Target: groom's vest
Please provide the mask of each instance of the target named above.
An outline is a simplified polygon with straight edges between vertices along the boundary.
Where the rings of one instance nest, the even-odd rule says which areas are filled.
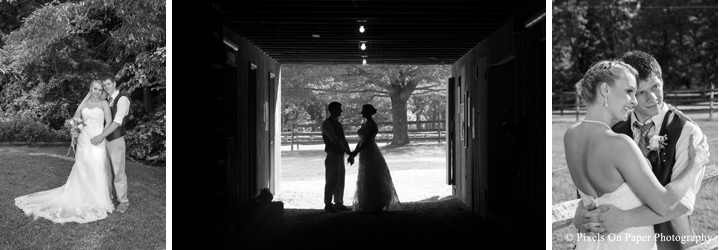
[[[664,186],[671,182],[672,171],[675,161],[676,149],[677,143],[683,128],[687,120],[669,110],[665,115],[660,130],[659,135],[667,135],[667,144],[665,148],[659,151],[650,151],[646,156],[651,163],[653,172],[660,183]],[[687,215],[682,215],[674,219],[663,223],[654,225],[654,231],[664,237],[668,238],[674,235],[681,236],[689,236],[694,235]],[[633,139],[631,115],[626,122],[617,123],[612,129],[617,133],[622,133],[627,135]],[[657,243],[658,249],[681,249],[680,241],[663,241],[662,238],[657,238]],[[671,115],[674,117],[671,123],[667,124],[668,119]]]
[[[342,126],[338,121],[328,118],[324,121],[326,122],[330,122],[332,125],[337,138],[340,140],[340,143],[346,143],[346,139],[344,134],[344,130]],[[325,146],[325,147],[324,151],[329,152],[341,154],[345,154],[345,150],[339,147],[332,143],[329,137],[323,133],[322,135]]]
[[[659,135],[667,135],[667,139],[665,148],[658,151],[650,151],[646,156],[651,162],[653,172],[658,181],[663,185],[667,185],[671,180],[672,171],[675,161],[676,151],[676,147],[678,140],[686,121],[680,116],[673,114],[673,111],[670,110],[666,112],[660,130]],[[633,133],[631,128],[633,123],[631,115],[626,121],[617,123],[613,128],[613,132],[625,134],[631,138],[634,139]],[[674,117],[671,123],[667,124],[668,118],[673,115]]]
[[[111,141],[124,136],[126,135],[125,125],[127,122],[129,115],[129,106],[128,108],[128,113],[123,119],[122,124],[119,125],[115,131],[108,135],[106,138],[109,141]],[[120,98],[123,97],[127,98],[126,96],[122,94],[118,94],[113,100],[113,102],[111,108],[111,119],[115,120],[114,119],[117,112],[117,104]]]

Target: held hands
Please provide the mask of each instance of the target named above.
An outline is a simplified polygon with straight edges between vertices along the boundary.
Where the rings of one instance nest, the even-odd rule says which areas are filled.
[[[350,163],[350,165],[353,165],[354,161],[354,159],[357,154],[356,152],[350,152],[349,154],[348,163]]]

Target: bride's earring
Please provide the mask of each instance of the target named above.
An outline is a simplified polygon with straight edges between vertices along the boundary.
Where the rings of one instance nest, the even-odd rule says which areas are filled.
[[[608,107],[607,98],[607,96],[604,96],[604,107]]]

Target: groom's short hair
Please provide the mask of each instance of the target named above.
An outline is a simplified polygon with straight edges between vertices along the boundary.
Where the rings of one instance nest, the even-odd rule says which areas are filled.
[[[619,60],[628,64],[637,70],[638,74],[637,81],[645,80],[650,77],[656,75],[663,83],[662,71],[660,66],[658,62],[652,55],[642,51],[634,50],[636,51],[630,51],[624,54]]]
[[[108,73],[101,73],[100,76],[99,80],[103,82],[106,80],[109,80],[113,82],[113,83],[116,82],[115,76]]]
[[[335,109],[340,108],[342,105],[338,102],[331,102],[328,106],[328,111],[330,111],[330,112]]]

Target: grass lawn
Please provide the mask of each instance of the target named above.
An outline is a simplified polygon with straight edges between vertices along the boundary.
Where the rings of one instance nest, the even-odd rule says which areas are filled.
[[[111,213],[106,219],[84,224],[72,223],[56,224],[44,218],[34,219],[25,215],[13,202],[16,197],[61,186],[65,183],[73,166],[74,158],[64,157],[68,149],[64,147],[38,148],[34,147],[0,147],[0,200],[0,249],[165,249],[166,241],[166,183],[165,168],[148,166],[128,161],[126,167],[130,205],[126,213]]]
[[[565,116],[553,116],[552,123],[552,164],[551,168],[556,171],[552,171],[552,204],[555,204],[570,200],[576,199],[576,189],[572,182],[571,178],[567,169],[561,169],[567,167],[564,154],[563,137],[565,131],[577,121],[574,115],[567,115]],[[695,203],[694,214],[690,217],[693,229],[697,235],[703,234],[709,238],[717,236],[717,192],[716,188],[710,188],[700,192]],[[701,114],[686,114],[693,120],[698,123],[703,132],[710,141],[710,164],[717,164],[717,135],[718,137],[717,127],[716,112],[712,120],[708,120],[708,114],[703,113]],[[574,227],[567,227],[553,232],[553,249],[573,249],[575,243],[564,240],[564,234],[575,232]]]

